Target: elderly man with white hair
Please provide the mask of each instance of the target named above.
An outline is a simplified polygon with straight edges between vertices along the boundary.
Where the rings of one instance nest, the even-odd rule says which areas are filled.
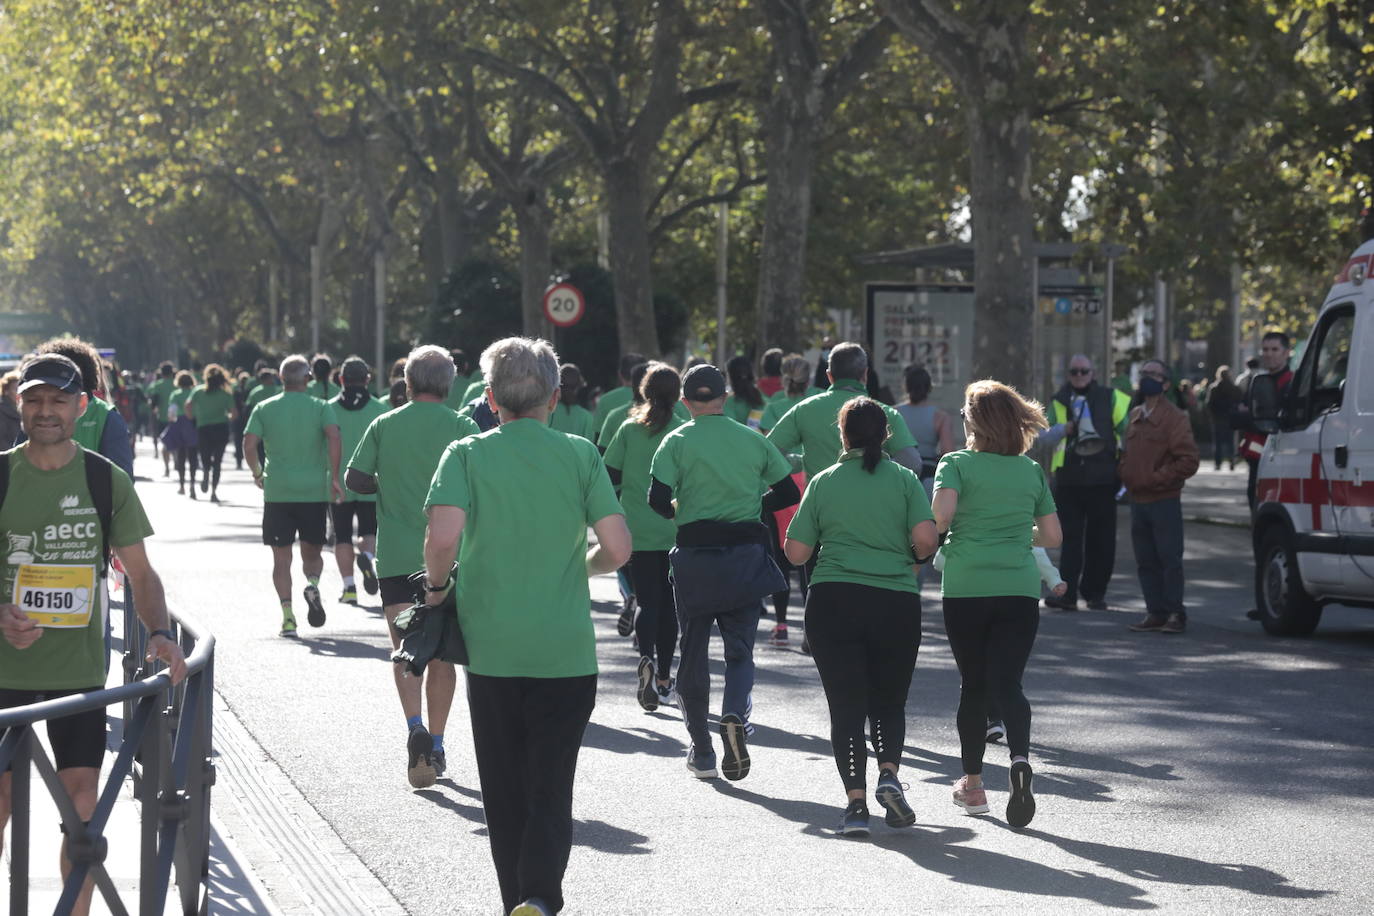
[[[559,360],[547,341],[508,337],[491,345],[480,357],[488,399],[502,423],[489,431],[450,445],[435,474],[426,504],[429,515],[425,546],[428,603],[439,605],[450,587],[456,590],[457,617],[468,648],[467,691],[486,822],[505,912],[536,915],[562,909],[562,881],[571,848],[573,782],[581,740],[595,703],[598,669],[587,576],[616,571],[630,557],[631,539],[620,505],[597,448],[585,439],[550,428],[547,417],[559,401]],[[596,532],[598,545],[588,551],[588,525]],[[449,580],[456,549],[459,561],[454,582]]]
[[[416,599],[407,577],[424,567],[425,501],[436,466],[449,444],[480,431],[475,423],[444,404],[455,376],[455,366],[448,350],[435,346],[420,346],[406,358],[404,374],[409,402],[372,420],[348,463],[346,482],[354,492],[378,495],[376,573],[393,649],[400,645],[400,636],[393,622]],[[427,664],[422,678],[410,676],[402,665],[393,665],[393,677],[407,725],[407,774],[410,785],[418,789],[432,785],[446,768],[444,734],[456,687],[456,670],[453,663],[435,659]],[[421,714],[422,692],[427,702],[429,719],[427,730]]]

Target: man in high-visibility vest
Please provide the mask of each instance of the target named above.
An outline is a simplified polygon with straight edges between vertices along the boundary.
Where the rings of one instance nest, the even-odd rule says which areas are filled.
[[[1049,440],[1058,439],[1051,465],[1055,500],[1064,533],[1059,572],[1069,588],[1063,596],[1045,598],[1046,607],[1076,612],[1080,594],[1091,610],[1107,610],[1105,594],[1114,568],[1116,541],[1117,460],[1130,409],[1130,396],[1096,381],[1092,360],[1080,353],[1069,360],[1066,382],[1051,400]]]
[[[1258,463],[1268,436],[1247,426],[1249,411],[1249,385],[1253,380],[1253,375],[1243,388],[1245,399],[1237,409],[1237,414],[1241,421],[1237,423],[1242,429],[1241,443],[1238,450],[1248,467],[1247,492],[1248,504],[1253,515],[1256,504],[1256,484]],[[1281,395],[1292,381],[1293,373],[1289,367],[1290,349],[1290,340],[1287,334],[1279,331],[1269,331],[1263,335],[1261,342],[1260,367],[1258,374],[1269,374],[1275,378],[1277,390]]]

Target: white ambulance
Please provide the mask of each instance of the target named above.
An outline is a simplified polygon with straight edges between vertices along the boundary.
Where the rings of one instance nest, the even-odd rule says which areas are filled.
[[[1270,433],[1258,466],[1256,515],[1253,531],[1257,609],[1266,632],[1279,635],[1307,635],[1316,627],[1325,603],[1374,607],[1374,240],[1359,246],[1340,272],[1323,305],[1288,389],[1279,397],[1270,378],[1252,388],[1250,406],[1257,426]]]

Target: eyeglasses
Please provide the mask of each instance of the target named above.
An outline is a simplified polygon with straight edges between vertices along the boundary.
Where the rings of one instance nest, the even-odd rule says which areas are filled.
[[[1072,376],[1084,376],[1092,374],[1093,370],[1089,368],[1070,368],[1067,373]]]

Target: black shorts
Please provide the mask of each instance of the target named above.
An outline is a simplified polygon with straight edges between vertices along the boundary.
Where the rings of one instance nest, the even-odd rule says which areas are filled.
[[[408,580],[408,576],[402,575],[398,576],[379,577],[379,590],[382,601],[384,607],[400,604],[412,605],[417,599],[415,587]]]
[[[376,503],[368,501],[351,501],[331,504],[330,509],[333,523],[335,543],[348,544],[354,536],[354,517],[357,521],[357,537],[375,536],[377,532],[377,524]]]
[[[328,502],[264,502],[262,522],[262,538],[265,545],[276,547],[290,547],[298,538],[305,543],[322,547],[326,542],[326,523]]]
[[[78,767],[100,768],[106,749],[106,708],[99,707],[86,712],[60,718],[47,720],[46,727],[58,771]],[[0,688],[0,710],[82,693],[101,690],[103,686],[85,688],[37,691]],[[7,729],[0,730],[0,738],[4,737]]]

